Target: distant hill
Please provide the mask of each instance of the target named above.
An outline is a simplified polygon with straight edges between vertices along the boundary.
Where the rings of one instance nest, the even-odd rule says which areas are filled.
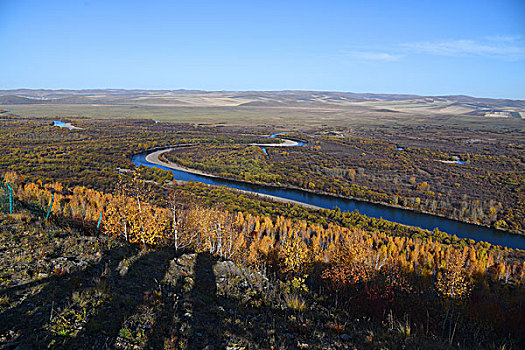
[[[38,96],[4,95],[0,95],[0,105],[7,105],[30,104],[91,104],[95,102],[94,100],[87,97],[81,96],[76,96],[72,95],[60,97],[41,96],[37,97]]]
[[[17,89],[15,90],[0,90],[0,105],[48,104],[121,105],[174,107],[214,107],[273,108],[277,107],[286,108],[323,108],[351,110],[355,109],[386,113],[390,112],[421,113],[461,114],[475,116],[525,118],[525,100],[479,98],[463,95],[423,96],[404,94],[385,94],[319,91],[286,90],[282,91],[210,91],[188,90],[134,90],[112,89],[62,90],[45,90]]]

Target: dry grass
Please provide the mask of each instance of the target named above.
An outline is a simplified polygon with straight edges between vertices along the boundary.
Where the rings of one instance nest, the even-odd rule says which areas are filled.
[[[402,339],[407,340],[409,337],[410,339],[412,329],[411,328],[410,322],[408,320],[406,318],[404,322],[397,322],[395,328],[395,329]]]
[[[295,294],[284,294],[284,299],[286,306],[290,309],[300,312],[302,312],[306,310],[306,302],[299,296]]]
[[[41,105],[5,105],[0,108],[11,109],[15,113],[22,116],[55,118],[76,116],[100,119],[147,119],[174,122],[201,124],[233,126],[271,126],[276,129],[283,128],[290,130],[301,130],[322,127],[344,127],[367,126],[404,125],[459,124],[467,126],[479,126],[480,117],[463,115],[444,110],[439,113],[428,113],[423,109],[419,109],[401,112],[377,111],[376,107],[358,105],[319,107],[312,106],[308,107],[288,106],[276,107],[260,106],[254,107],[232,106],[190,106],[186,107],[174,106],[144,105],[109,105],[65,104],[61,105],[43,104]],[[522,120],[515,118],[496,118],[495,120],[484,118],[483,125],[505,125],[518,127],[523,126]]]

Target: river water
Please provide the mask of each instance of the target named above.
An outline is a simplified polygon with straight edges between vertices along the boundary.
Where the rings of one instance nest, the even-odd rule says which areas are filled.
[[[54,120],[53,126],[59,127],[62,128],[66,128],[70,130],[77,129],[79,129],[78,128],[68,123],[62,121]]]
[[[295,189],[286,189],[212,177],[194,174],[151,163],[146,160],[147,153],[133,156],[132,161],[136,166],[143,165],[149,167],[156,167],[173,172],[174,179],[182,181],[195,181],[212,185],[220,185],[241,190],[265,194],[308,204],[327,209],[333,209],[337,207],[342,211],[352,211],[357,210],[362,214],[370,217],[379,218],[398,223],[430,230],[437,228],[441,231],[463,238],[489,242],[493,244],[525,250],[525,236],[514,234],[491,228],[461,222],[441,217],[393,207],[362,201],[321,194],[317,194]]]

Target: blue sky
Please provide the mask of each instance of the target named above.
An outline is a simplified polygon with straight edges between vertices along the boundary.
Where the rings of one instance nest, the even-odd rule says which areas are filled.
[[[182,1],[40,0],[0,0],[0,89],[25,88],[115,88],[237,90],[281,90],[288,89],[391,93],[412,93],[426,95],[464,94],[482,97],[525,98],[525,0],[473,1],[450,0],[436,1],[249,1]]]

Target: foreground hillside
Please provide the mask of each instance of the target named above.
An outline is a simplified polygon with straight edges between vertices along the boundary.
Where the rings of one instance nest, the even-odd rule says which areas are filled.
[[[523,335],[525,258],[523,252],[482,244],[472,244],[462,240],[453,244],[441,242],[435,237],[410,236],[381,223],[366,230],[278,217],[274,218],[204,206],[182,198],[160,207],[145,196],[147,184],[133,177],[112,195],[80,187],[68,189],[59,184],[23,183],[13,174],[7,174],[16,191],[15,215],[0,214],[0,261],[2,265],[0,280],[0,342],[4,349],[61,348],[68,349],[180,349],[226,349],[450,348],[520,348],[524,343]],[[50,197],[54,199],[51,210],[46,213]]]
[[[0,346],[4,349],[64,348],[69,349],[151,349],[155,348],[176,349],[182,348],[203,349],[264,349],[299,348],[303,349],[386,348],[410,346],[440,348],[445,346],[425,338],[411,336],[410,323],[391,320],[390,324],[379,326],[365,317],[351,317],[348,313],[324,307],[314,298],[290,299],[264,274],[226,260],[218,259],[206,253],[176,253],[173,248],[139,248],[102,235],[96,236],[71,223],[53,224],[25,210],[15,215],[0,214],[0,239],[4,248],[0,251],[2,267],[0,298]]]

